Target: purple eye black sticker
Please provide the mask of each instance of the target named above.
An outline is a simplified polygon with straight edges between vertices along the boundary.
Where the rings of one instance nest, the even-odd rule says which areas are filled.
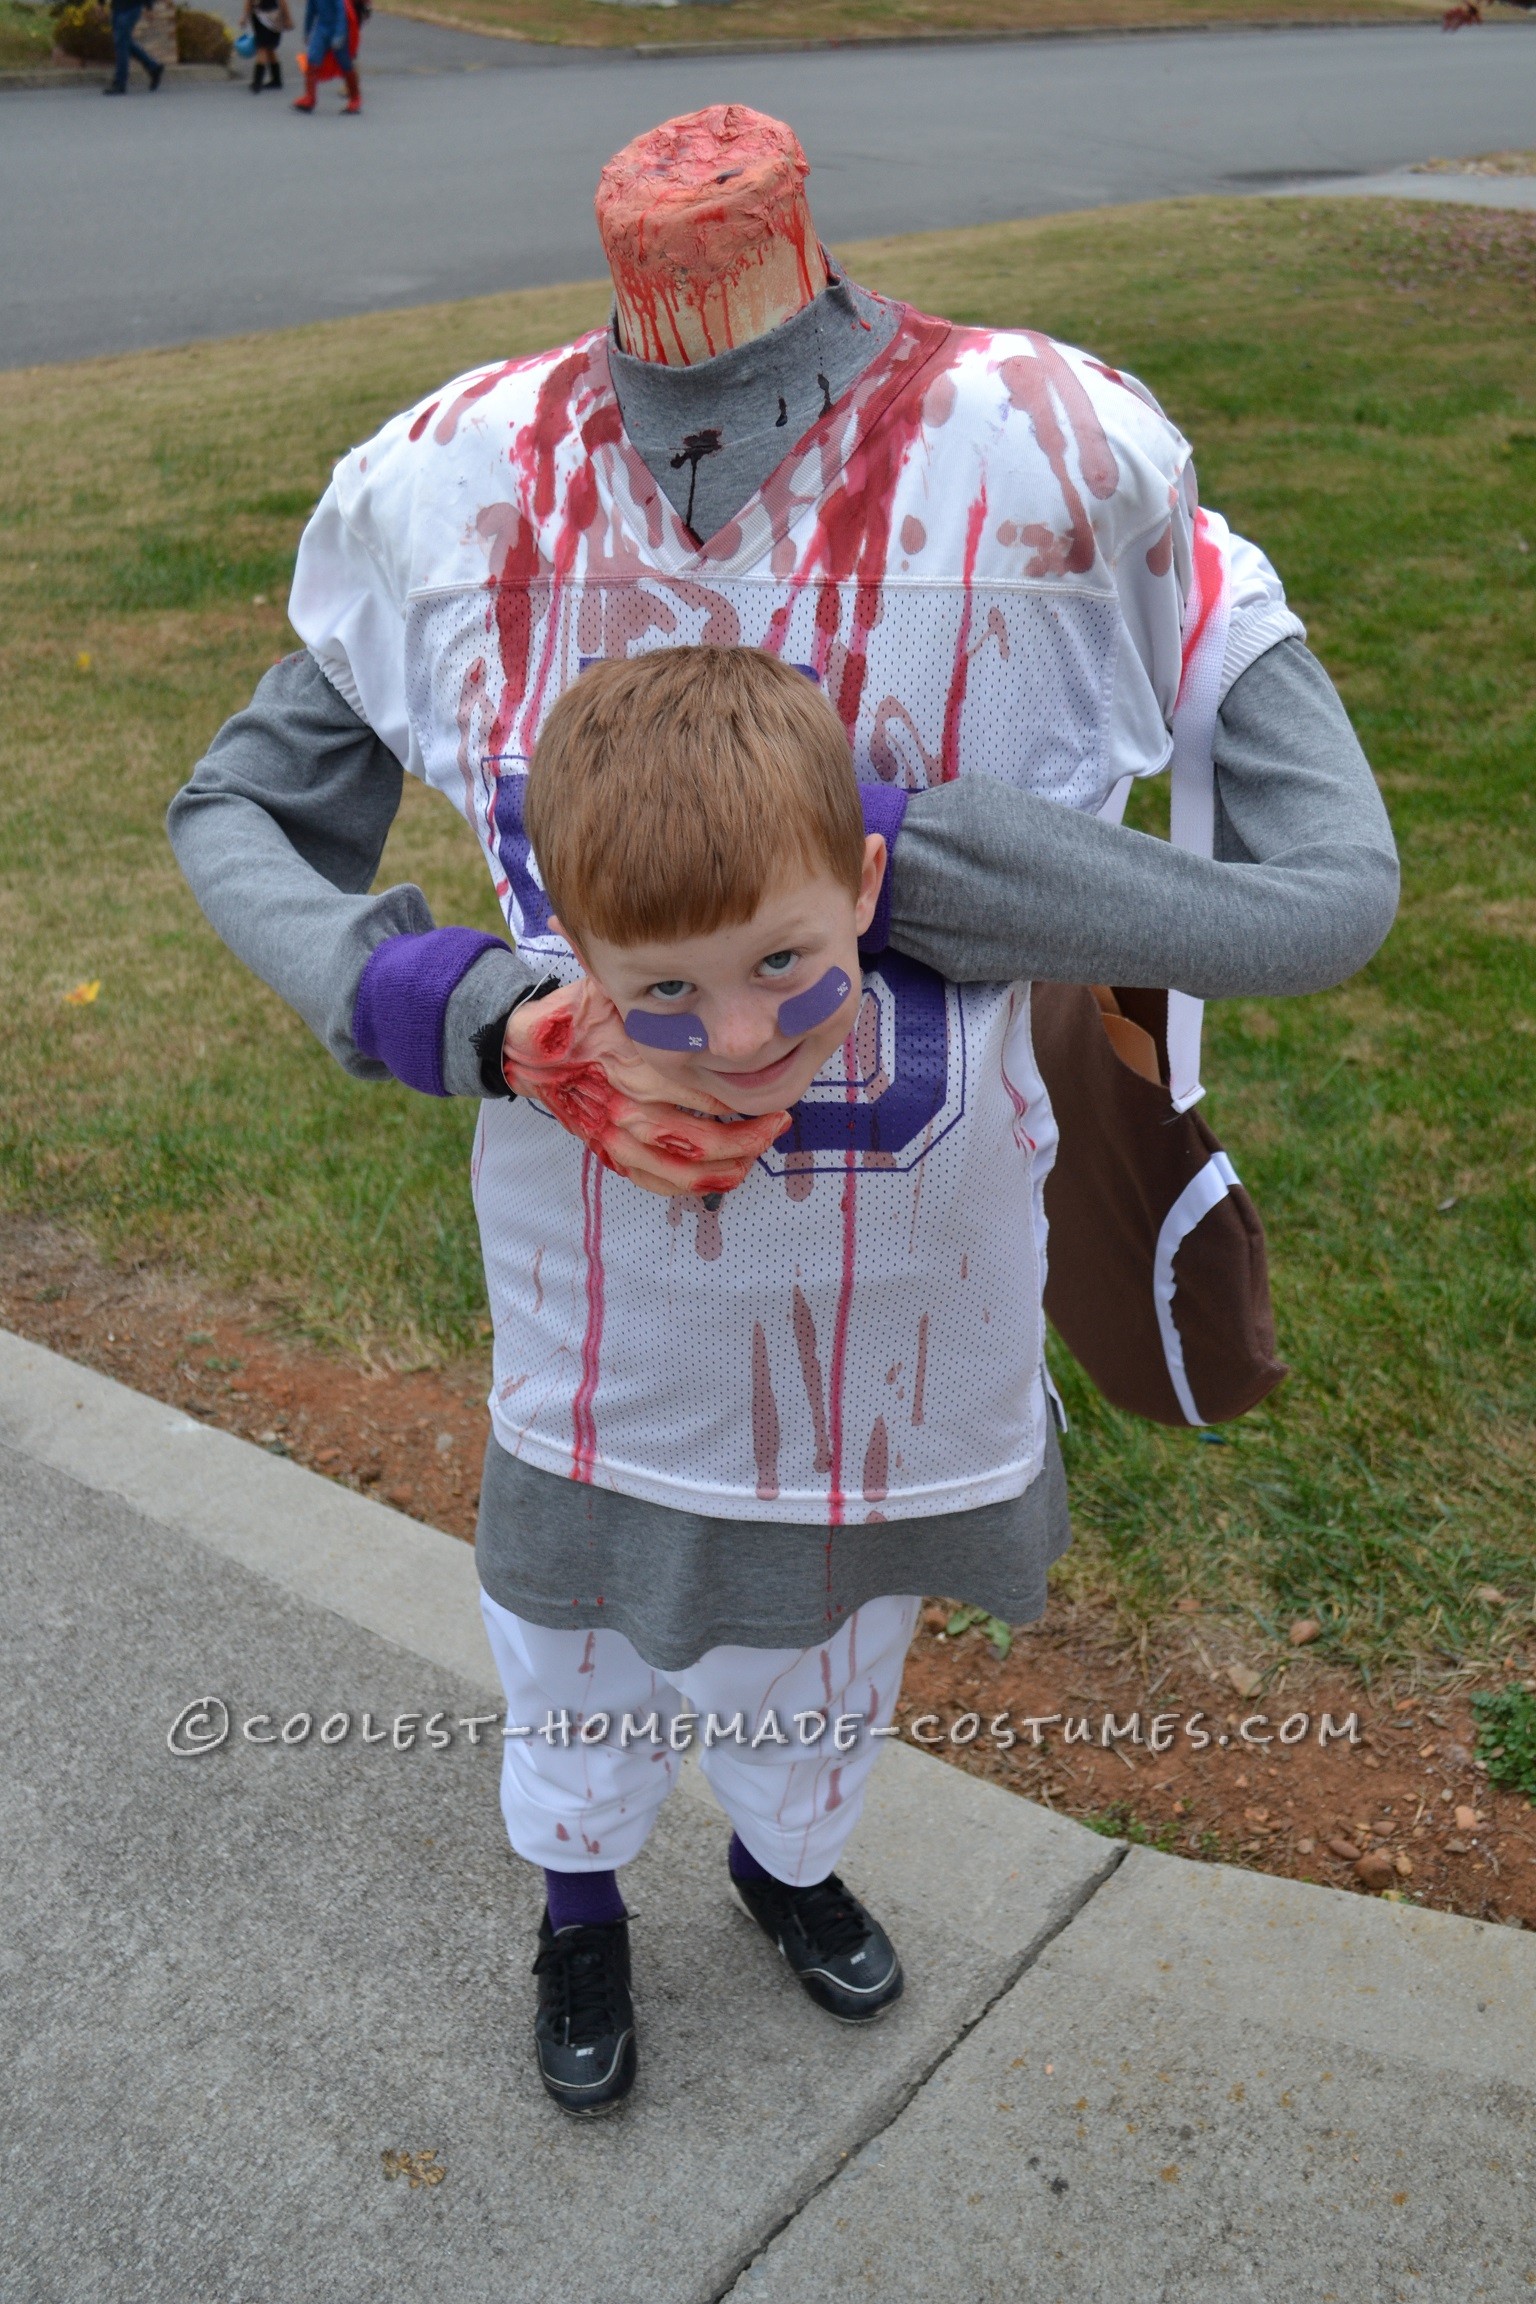
[[[701,1020],[694,1014],[658,1014],[637,1009],[627,1012],[624,1025],[626,1036],[639,1044],[671,1052],[685,1053],[704,1052],[708,1046],[707,1034]]]
[[[807,1033],[831,1018],[846,1000],[852,988],[849,975],[835,966],[804,992],[786,1000],[779,1007],[777,1021],[780,1033],[789,1039]]]

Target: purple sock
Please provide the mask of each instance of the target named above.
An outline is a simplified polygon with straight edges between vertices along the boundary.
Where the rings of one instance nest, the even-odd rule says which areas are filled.
[[[737,1834],[733,1832],[728,1851],[728,1864],[731,1877],[739,1881],[766,1881],[773,1877],[755,1858],[745,1846]]]
[[[628,1916],[613,1870],[573,1873],[545,1869],[547,1901],[551,1928],[555,1931],[578,1925],[603,1925],[625,1920]]]

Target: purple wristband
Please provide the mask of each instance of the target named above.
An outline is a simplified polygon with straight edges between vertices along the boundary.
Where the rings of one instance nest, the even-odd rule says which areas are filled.
[[[885,838],[888,850],[886,869],[873,918],[859,942],[860,954],[875,958],[888,947],[894,872],[894,850],[910,796],[905,788],[892,785],[861,783],[859,787],[866,834],[879,833]]]
[[[487,950],[510,949],[501,938],[461,926],[385,938],[370,954],[359,982],[352,1019],[353,1038],[362,1056],[384,1063],[396,1078],[421,1093],[445,1097],[442,1050],[445,1015],[452,994],[473,965]]]

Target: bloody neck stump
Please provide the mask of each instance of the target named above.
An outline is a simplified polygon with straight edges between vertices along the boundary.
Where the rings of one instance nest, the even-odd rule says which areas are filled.
[[[613,278],[623,347],[636,357],[670,366],[691,366],[758,338],[815,300],[829,278],[803,188],[810,165],[790,128],[745,106],[719,105],[663,123],[627,144],[603,169],[595,198],[598,225]]]

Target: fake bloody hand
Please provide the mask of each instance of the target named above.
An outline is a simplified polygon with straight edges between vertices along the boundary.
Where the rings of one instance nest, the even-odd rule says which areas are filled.
[[[723,1193],[738,1187],[760,1155],[790,1123],[786,1112],[723,1121],[680,1109],[671,1099],[671,1085],[625,1035],[619,1013],[594,979],[584,978],[536,1001],[523,1002],[509,1017],[502,1055],[503,1074],[514,1093],[537,1099],[608,1168],[660,1195]],[[709,1099],[713,1112],[727,1114],[730,1108]]]

